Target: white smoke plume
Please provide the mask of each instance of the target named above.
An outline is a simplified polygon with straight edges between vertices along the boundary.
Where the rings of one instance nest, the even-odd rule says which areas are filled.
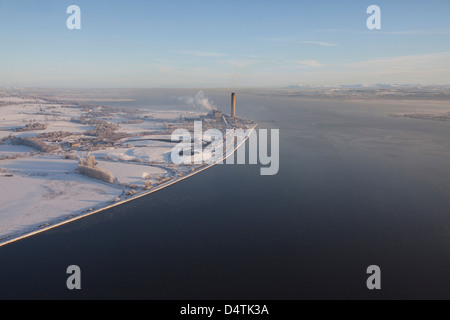
[[[195,96],[189,96],[180,98],[180,100],[184,101],[186,104],[190,105],[195,108],[205,109],[210,111],[218,109],[214,105],[212,101],[205,97],[205,95],[203,91],[199,91]]]

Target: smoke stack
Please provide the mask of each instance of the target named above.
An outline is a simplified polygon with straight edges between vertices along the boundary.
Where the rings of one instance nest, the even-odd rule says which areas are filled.
[[[231,116],[234,120],[236,116],[236,97],[235,93],[232,93],[231,98]]]

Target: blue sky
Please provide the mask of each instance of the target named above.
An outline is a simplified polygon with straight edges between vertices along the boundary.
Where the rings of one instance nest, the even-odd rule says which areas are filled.
[[[417,1],[413,0],[334,1],[196,0],[133,1],[75,0],[0,0],[0,86],[67,87],[273,87],[304,84],[314,85],[396,83],[450,84],[450,0]],[[81,30],[67,30],[67,7],[74,4],[81,8]],[[381,30],[367,30],[367,7],[374,4],[381,8]]]

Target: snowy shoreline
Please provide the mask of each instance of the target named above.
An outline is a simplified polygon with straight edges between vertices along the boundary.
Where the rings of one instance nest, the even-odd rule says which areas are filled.
[[[23,230],[5,236],[0,239],[0,247],[4,246],[40,233],[42,233],[61,226],[87,217],[107,210],[124,204],[151,194],[161,190],[195,175],[220,163],[221,163],[234,154],[248,139],[257,126],[257,123],[251,128],[249,129],[248,133],[242,141],[230,152],[224,155],[223,159],[220,160],[208,165],[204,165],[197,170],[164,183],[150,190],[143,192],[131,197],[87,212],[83,211],[77,213],[73,213],[61,218],[50,221],[39,223],[39,225],[30,226]]]

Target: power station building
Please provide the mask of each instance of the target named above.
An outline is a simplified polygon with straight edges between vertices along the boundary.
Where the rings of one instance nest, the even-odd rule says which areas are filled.
[[[232,92],[231,99],[231,111],[230,116],[226,115],[223,114],[220,110],[216,109],[209,112],[204,118],[209,120],[210,121],[212,120],[216,122],[220,122],[224,121],[227,125],[227,120],[229,121],[233,121],[237,120],[236,113],[236,94]],[[184,120],[196,120],[194,119],[188,118],[184,118]]]

